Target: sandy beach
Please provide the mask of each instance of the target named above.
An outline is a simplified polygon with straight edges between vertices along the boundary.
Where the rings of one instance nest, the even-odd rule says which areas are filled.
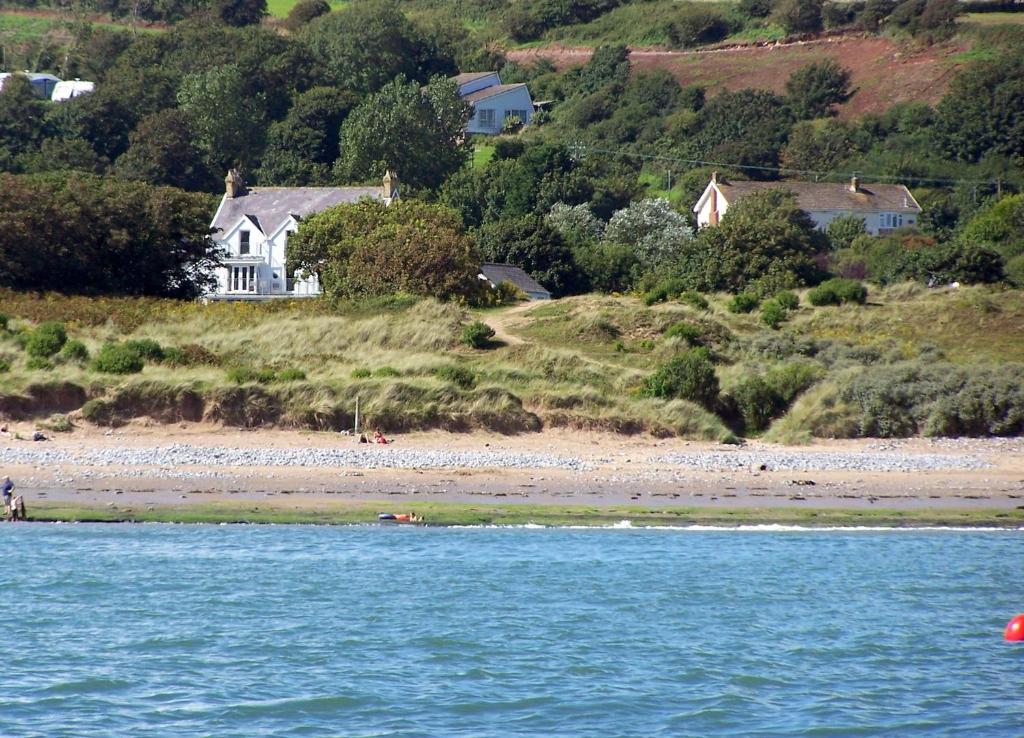
[[[420,502],[513,505],[559,505],[769,509],[773,508],[1015,511],[1024,510],[1024,439],[891,440],[823,441],[810,446],[784,447],[752,441],[739,446],[649,437],[558,431],[512,436],[434,432],[397,436],[388,446],[366,445],[341,434],[274,430],[245,431],[199,424],[164,426],[141,423],[112,430],[80,428],[39,443],[6,437],[0,452],[0,474],[10,475],[35,508],[57,505],[125,510],[221,503],[272,505],[276,509],[311,509],[344,501],[374,504],[387,511]],[[14,426],[10,432],[29,438],[33,428]]]

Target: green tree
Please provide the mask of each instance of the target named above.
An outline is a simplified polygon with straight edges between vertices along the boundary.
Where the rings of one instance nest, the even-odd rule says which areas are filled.
[[[809,216],[799,208],[793,195],[783,190],[772,189],[751,194],[730,207],[719,226],[702,229],[684,254],[679,266],[680,274],[690,287],[702,291],[726,290],[732,292],[747,290],[770,296],[780,290],[806,284],[814,280],[818,273],[814,256],[826,246],[825,236],[817,231]]]
[[[308,24],[304,37],[316,57],[324,66],[336,85],[359,93],[376,92],[400,75],[418,82],[426,82],[433,74],[454,74],[455,66],[451,59],[432,56],[434,51],[393,0],[368,0],[364,2],[353,3],[340,10],[315,19]]]
[[[185,298],[197,297],[208,285],[219,254],[207,234],[211,201],[207,196],[187,193],[175,189],[74,173],[48,177],[0,175],[0,264],[0,286],[13,289],[95,294],[151,295]]]
[[[43,135],[43,117],[46,105],[36,97],[27,78],[20,74],[15,74],[7,79],[0,93],[0,160],[6,154],[12,157],[37,149]]]
[[[792,119],[785,98],[768,91],[745,89],[734,92],[723,92],[708,101],[698,114],[699,131],[688,143],[688,148],[695,158],[714,161],[725,161],[751,167],[774,167],[778,165],[779,154],[786,142],[792,123]],[[775,175],[756,169],[750,169],[751,176],[766,178]]]
[[[260,23],[268,13],[266,0],[215,0],[214,6],[217,14],[221,21],[230,26],[246,26]]]
[[[181,108],[189,117],[205,161],[211,170],[219,172],[234,166],[245,166],[253,162],[262,148],[264,125],[264,101],[261,95],[253,96],[245,94],[245,81],[239,69],[236,65],[225,65],[185,77],[178,92],[177,98]]]
[[[828,120],[826,121],[800,121],[793,126],[787,143],[781,154],[782,164],[784,168],[800,171],[834,171],[870,145],[870,140],[858,127],[844,121]]]
[[[864,218],[853,214],[848,214],[832,220],[827,226],[826,230],[832,249],[837,250],[849,247],[855,239],[867,233]]]
[[[202,153],[195,143],[195,135],[188,115],[182,110],[168,109],[149,116],[141,121],[137,128],[130,134],[130,144],[128,150],[115,162],[115,170],[121,177],[157,184],[168,185],[188,190],[198,191],[216,189],[219,177],[213,175],[206,165]]]
[[[676,356],[649,377],[644,387],[645,395],[667,399],[682,399],[697,403],[708,409],[713,409],[717,401],[719,393],[719,383],[708,350],[701,348],[687,350]]]
[[[326,294],[345,297],[388,294],[402,291],[442,298],[471,295],[477,287],[476,276],[479,264],[473,246],[456,213],[442,206],[404,199],[385,206],[382,202],[371,200],[329,208],[304,220],[289,243],[289,267],[318,276]]]
[[[836,115],[836,106],[847,102],[852,96],[850,85],[851,71],[842,67],[832,58],[821,62],[808,64],[792,73],[786,82],[785,89],[789,106],[797,119],[809,119]]]
[[[776,3],[773,13],[776,20],[789,34],[803,34],[820,32],[823,28],[822,15],[823,0],[780,0]]]
[[[325,185],[330,183],[332,166],[339,154],[339,136],[340,126],[357,101],[354,95],[345,91],[327,87],[314,87],[296,97],[294,104],[285,119],[274,123],[269,130],[267,147],[263,155],[257,180],[267,185]]]
[[[409,187],[437,188],[450,176],[461,168],[471,155],[472,145],[463,132],[470,115],[469,106],[463,102],[453,81],[437,78],[429,86],[425,94],[417,83],[396,79],[355,109],[342,124],[340,131],[340,155],[334,166],[335,177],[342,181],[356,181],[379,178],[388,168],[397,171]]]
[[[592,93],[609,84],[623,84],[629,77],[629,48],[623,44],[598,46],[582,69],[577,86],[579,93],[584,94]]]
[[[290,9],[284,25],[292,32],[296,32],[315,18],[325,15],[331,11],[330,4],[325,0],[300,0]]]
[[[528,216],[513,220],[502,220],[486,224],[477,232],[477,241],[480,252],[484,260],[515,265],[520,267],[557,297],[586,290],[586,285],[581,272],[576,263],[571,249],[567,246],[559,233],[548,225],[541,217]]]
[[[961,236],[965,242],[983,244],[993,247],[1009,259],[1024,253],[1024,195],[1017,194],[1005,197],[987,206],[980,211],[964,226]]]
[[[1007,55],[993,61],[985,61],[974,64],[954,78],[947,93],[936,109],[936,131],[939,144],[947,155],[958,160],[976,162],[990,152],[1012,158],[1018,164],[1024,163],[1024,57],[1017,55]]]

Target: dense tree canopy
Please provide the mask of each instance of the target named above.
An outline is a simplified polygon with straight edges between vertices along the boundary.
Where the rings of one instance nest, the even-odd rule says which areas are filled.
[[[0,174],[0,264],[0,285],[15,289],[84,294],[152,295],[188,298],[198,296],[207,285],[218,255],[207,233],[211,202],[207,196],[188,194],[175,189],[78,174],[43,178]]]
[[[442,206],[404,199],[387,206],[380,201],[368,200],[327,209],[303,221],[289,244],[289,266],[300,272],[316,274],[326,294],[341,297],[377,295],[400,291],[443,298],[469,295],[478,289],[477,275],[479,264],[473,245],[456,213]]]

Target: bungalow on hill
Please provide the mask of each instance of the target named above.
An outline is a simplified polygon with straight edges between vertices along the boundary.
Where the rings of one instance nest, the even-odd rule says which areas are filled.
[[[296,231],[302,218],[343,203],[354,203],[365,198],[377,199],[389,204],[399,198],[399,186],[397,174],[386,172],[381,187],[259,187],[247,188],[239,172],[233,169],[227,174],[225,193],[211,223],[214,241],[225,253],[222,267],[217,270],[217,288],[206,297],[217,300],[255,300],[314,297],[322,293],[316,275],[297,275],[287,266],[287,244],[289,236]]]
[[[540,285],[521,268],[513,265],[490,262],[481,264],[479,279],[488,282],[493,289],[503,282],[512,284],[527,296],[531,300],[550,300],[552,297],[551,293]]]
[[[532,119],[534,105],[526,84],[502,84],[498,72],[476,72],[459,74],[453,78],[458,86],[460,97],[472,107],[472,116],[466,128],[468,134],[500,134],[507,119],[517,119],[524,125],[528,125]]]
[[[864,219],[866,231],[873,235],[883,235],[900,228],[915,226],[922,209],[905,186],[893,184],[862,184],[855,175],[848,183],[837,183],[786,181],[781,182],[727,181],[715,174],[693,208],[699,228],[717,225],[731,206],[750,194],[771,189],[791,191],[795,194],[799,207],[806,211],[819,229],[825,229],[830,222],[842,216],[855,215]]]

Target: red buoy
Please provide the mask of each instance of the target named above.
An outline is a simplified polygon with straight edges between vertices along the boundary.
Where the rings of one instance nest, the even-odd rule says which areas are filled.
[[[1004,640],[1014,642],[1024,642],[1024,614],[1019,614],[1011,618],[1004,631]]]

